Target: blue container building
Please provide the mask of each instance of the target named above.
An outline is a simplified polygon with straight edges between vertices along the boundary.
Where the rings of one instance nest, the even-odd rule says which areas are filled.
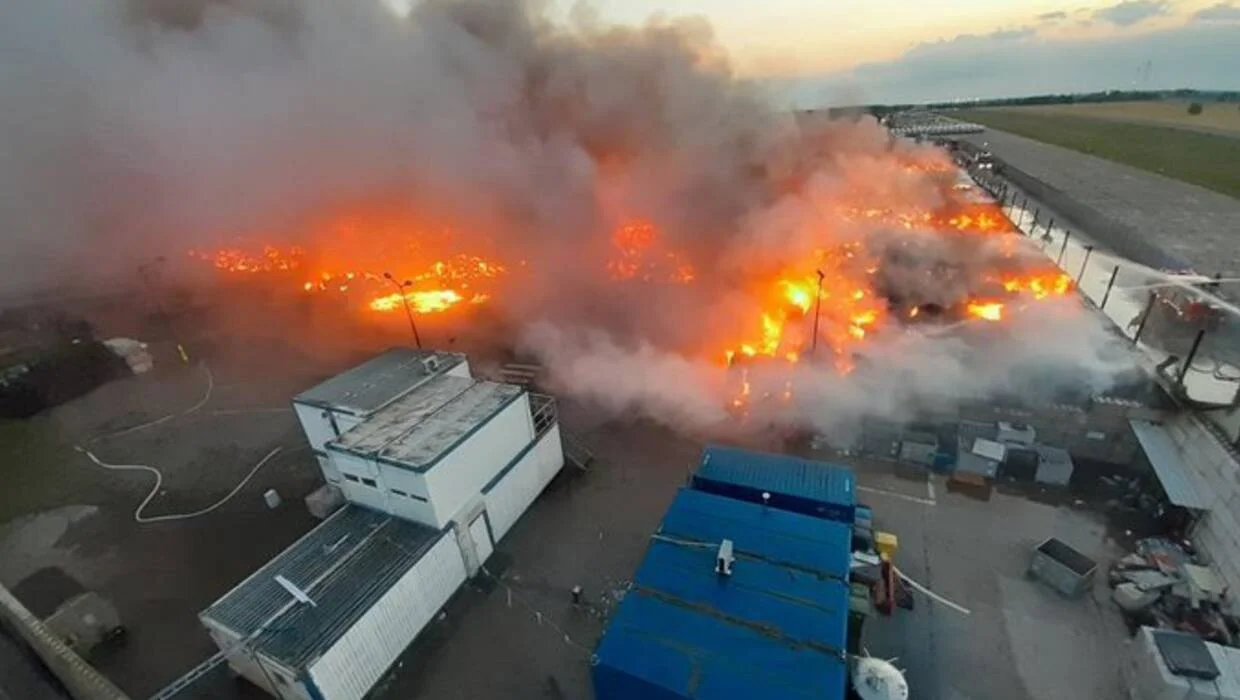
[[[681,489],[652,539],[629,592],[617,609],[594,655],[593,680],[597,700],[774,699],[836,700],[844,698],[848,665],[845,656],[849,610],[850,525],[695,489]],[[716,573],[716,562],[722,540],[732,540],[735,558],[730,576]]]
[[[846,467],[784,455],[777,455],[721,446],[708,446],[704,451],[697,471],[691,481],[693,489],[758,504],[763,504],[763,493],[770,493],[769,506],[775,508],[847,524],[854,523],[856,503],[855,474]]]

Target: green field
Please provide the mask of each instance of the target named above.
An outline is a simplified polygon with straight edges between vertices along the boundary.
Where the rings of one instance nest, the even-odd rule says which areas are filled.
[[[1191,183],[1240,199],[1240,139],[1167,127],[1016,110],[963,110],[951,113],[954,117],[977,122],[996,129],[1097,156]]]

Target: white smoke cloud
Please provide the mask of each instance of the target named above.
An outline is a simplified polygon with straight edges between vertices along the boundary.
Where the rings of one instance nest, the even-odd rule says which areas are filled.
[[[377,205],[402,208],[460,231],[462,247],[490,245],[508,261],[529,262],[492,304],[524,330],[523,343],[544,358],[560,388],[617,412],[640,412],[680,426],[708,429],[723,422],[735,379],[717,364],[715,340],[730,337],[764,311],[745,282],[804,260],[823,246],[863,239],[876,255],[909,241],[901,232],[844,215],[846,210],[874,206],[926,211],[943,205],[943,180],[911,165],[943,162],[935,150],[893,145],[873,120],[802,129],[734,75],[703,19],[657,19],[639,28],[607,27],[579,11],[570,27],[549,23],[537,3],[508,0],[424,0],[404,20],[374,0],[43,0],[0,3],[0,218],[6,225],[3,292],[132,270],[140,261],[248,234],[304,242],[309,221],[326,212]],[[1050,318],[1028,313],[988,338],[887,330],[874,336],[861,366],[847,378],[811,364],[753,370],[754,393],[781,392],[791,382],[797,399],[776,410],[780,421],[830,423],[850,414],[899,412],[919,396],[960,396],[1025,386],[1030,365],[1074,366],[1102,378],[1115,368],[1102,337],[1081,312]],[[651,221],[663,248],[693,262],[693,285],[611,283],[604,272],[615,227],[632,220]],[[993,259],[993,249],[957,249],[925,234],[917,245],[966,269]],[[883,285],[942,304],[960,295],[888,271]],[[1072,343],[1046,344],[1060,333]]]
[[[863,419],[877,417],[897,421],[915,420],[929,411],[941,412],[961,401],[1005,395],[1036,401],[1055,401],[1065,389],[1080,397],[1111,389],[1116,378],[1134,370],[1128,348],[1071,297],[1032,304],[998,325],[980,321],[892,330],[867,342],[853,372],[842,376],[830,363],[758,364],[747,369],[750,391],[743,424],[732,423],[723,407],[738,392],[736,369],[726,374],[716,364],[644,345],[626,347],[600,330],[574,334],[545,324],[532,327],[523,339],[527,346],[546,359],[555,387],[614,413],[637,413],[688,431],[707,433],[725,431],[734,434],[747,428],[760,432],[775,426],[793,429],[809,428],[829,433],[852,430]]]

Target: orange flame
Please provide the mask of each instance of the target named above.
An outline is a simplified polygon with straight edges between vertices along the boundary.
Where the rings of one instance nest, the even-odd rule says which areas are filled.
[[[1004,306],[1002,303],[994,302],[972,302],[967,305],[966,311],[970,316],[989,321],[999,321],[1003,318]]]

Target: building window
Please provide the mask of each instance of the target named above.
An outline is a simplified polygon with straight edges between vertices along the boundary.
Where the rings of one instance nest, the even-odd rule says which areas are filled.
[[[377,483],[374,479],[366,478],[361,478],[361,482],[365,485],[373,488],[377,488]]]
[[[351,474],[346,473],[342,473],[343,477],[347,480],[355,483],[360,481],[359,477]]]
[[[403,497],[408,497],[408,493],[404,491],[396,489],[390,489],[391,493],[398,496]]]

